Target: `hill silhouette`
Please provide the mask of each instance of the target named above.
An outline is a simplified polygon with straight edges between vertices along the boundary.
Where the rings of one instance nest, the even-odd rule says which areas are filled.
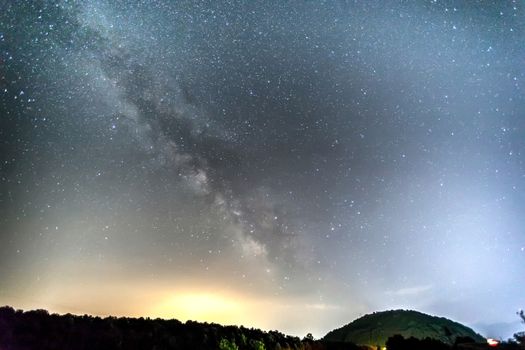
[[[457,339],[465,339],[469,338],[478,343],[486,343],[485,338],[475,332],[471,329],[457,322],[442,317],[438,317],[411,310],[391,310],[366,315],[338,329],[332,331],[325,335],[324,340],[328,341],[347,342],[351,342],[355,344],[384,347],[388,339],[395,335],[400,335],[406,338],[412,337],[418,339],[423,339],[427,338],[440,341],[445,344],[454,345]]]

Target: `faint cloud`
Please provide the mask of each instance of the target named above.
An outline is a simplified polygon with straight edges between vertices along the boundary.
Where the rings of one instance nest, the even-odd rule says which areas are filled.
[[[322,310],[334,310],[341,309],[341,307],[334,305],[322,303],[316,303],[312,304],[307,304],[306,307],[307,309]]]
[[[427,292],[431,290],[433,286],[431,285],[422,285],[420,286],[408,287],[395,290],[389,290],[385,292],[387,295],[396,296],[415,296],[426,293]]]

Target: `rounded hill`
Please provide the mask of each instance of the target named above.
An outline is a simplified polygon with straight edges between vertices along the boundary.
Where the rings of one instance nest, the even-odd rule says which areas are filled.
[[[468,337],[477,342],[484,343],[485,339],[470,328],[446,318],[433,316],[419,312],[410,310],[391,310],[365,315],[342,327],[334,330],[325,335],[324,340],[338,342],[350,342],[360,345],[379,346],[384,347],[389,337],[397,334],[401,335],[405,338],[413,337],[419,339],[431,338],[447,344],[454,344],[458,337],[464,338]]]

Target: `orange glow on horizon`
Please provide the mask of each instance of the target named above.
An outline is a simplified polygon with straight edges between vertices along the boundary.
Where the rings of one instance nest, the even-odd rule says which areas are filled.
[[[51,280],[37,293],[30,289],[18,295],[12,295],[4,297],[4,304],[23,310],[45,309],[52,313],[64,314],[69,313],[80,315],[86,314],[103,317],[111,316],[118,317],[143,317],[169,319],[176,319],[182,322],[190,320],[203,322],[259,328],[263,330],[278,330],[287,334],[300,336],[307,331],[320,336],[327,332],[326,327],[312,328],[308,318],[303,317],[305,310],[318,319],[324,319],[333,312],[341,313],[337,306],[321,303],[314,297],[291,298],[286,296],[274,296],[270,297],[255,293],[246,293],[243,289],[234,290],[228,286],[215,283],[213,288],[195,279],[180,280],[177,286],[164,280],[154,285],[149,281],[126,279],[128,280],[109,279],[101,283],[95,283],[90,276],[82,275],[82,280],[78,281],[73,277],[66,283],[61,283]]]
[[[213,322],[229,324],[242,322],[242,316],[247,314],[247,305],[238,298],[234,298],[220,293],[202,292],[184,292],[182,293],[176,293],[166,297],[162,298],[158,304],[154,305],[148,313],[155,317],[159,317],[167,319],[175,318],[182,321],[191,320]]]

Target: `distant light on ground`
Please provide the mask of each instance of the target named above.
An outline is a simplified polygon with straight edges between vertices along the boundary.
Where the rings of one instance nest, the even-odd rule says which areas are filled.
[[[490,347],[497,347],[499,345],[499,341],[491,338],[489,338],[488,337],[487,342]]]

